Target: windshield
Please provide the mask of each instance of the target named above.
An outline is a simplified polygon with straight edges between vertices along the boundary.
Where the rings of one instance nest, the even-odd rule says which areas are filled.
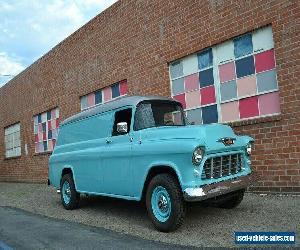
[[[152,127],[169,126],[185,126],[185,119],[182,107],[181,105],[175,102],[169,101],[145,101],[138,104],[135,115],[134,130],[138,130]]]

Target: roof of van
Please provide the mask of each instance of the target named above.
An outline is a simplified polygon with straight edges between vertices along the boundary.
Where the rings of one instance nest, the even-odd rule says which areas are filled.
[[[121,97],[103,104],[96,105],[70,117],[64,120],[61,124],[62,125],[86,118],[90,116],[119,108],[127,106],[135,106],[139,103],[143,101],[150,100],[157,100],[170,101],[177,102],[177,101],[171,98],[164,97],[158,96],[124,96],[126,97]]]

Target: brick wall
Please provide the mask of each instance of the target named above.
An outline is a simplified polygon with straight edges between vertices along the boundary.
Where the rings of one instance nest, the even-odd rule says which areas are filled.
[[[281,108],[282,114],[275,117],[239,122],[232,124],[236,132],[253,136],[256,140],[253,158],[253,168],[261,178],[254,190],[267,191],[300,192],[300,88],[299,77],[299,17],[300,9],[298,1],[273,1],[269,0],[237,1],[211,0],[204,1],[196,0],[181,1],[177,0],[120,0],[65,40],[36,62],[0,89],[0,171],[0,181],[13,181],[44,182],[47,178],[47,165],[49,154],[35,155],[33,129],[33,116],[56,106],[60,108],[61,120],[80,111],[80,96],[123,79],[128,79],[129,94],[144,95],[148,94],[170,96],[168,62],[219,43],[236,36],[271,23],[273,30]],[[14,159],[4,159],[4,127],[20,121],[21,125],[22,156]],[[25,143],[28,148],[28,155],[25,154]]]

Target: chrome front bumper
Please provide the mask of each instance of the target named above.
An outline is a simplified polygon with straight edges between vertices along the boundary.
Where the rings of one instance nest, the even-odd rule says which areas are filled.
[[[251,175],[246,175],[248,176],[243,176],[228,180],[199,187],[191,188],[186,188],[184,191],[184,199],[187,201],[200,201],[215,197],[221,195],[233,192],[242,189],[244,189],[253,183],[255,178]]]

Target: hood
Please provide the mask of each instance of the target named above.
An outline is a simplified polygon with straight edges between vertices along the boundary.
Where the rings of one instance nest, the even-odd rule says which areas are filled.
[[[211,124],[207,125],[200,125],[178,126],[170,126],[151,128],[147,129],[143,131],[143,139],[150,140],[176,140],[174,139],[183,140],[196,140],[198,145],[205,146],[206,150],[211,151],[219,150],[225,148],[229,150],[237,149],[245,146],[249,141],[253,141],[252,137],[244,136],[240,136],[236,135],[230,126],[219,124]],[[234,138],[234,145],[225,146],[222,141],[219,140],[223,138]]]

